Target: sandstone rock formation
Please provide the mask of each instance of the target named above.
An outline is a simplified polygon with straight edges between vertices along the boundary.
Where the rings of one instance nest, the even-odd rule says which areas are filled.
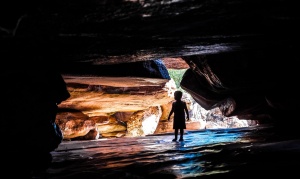
[[[168,79],[150,78],[126,77],[99,77],[65,76],[64,77],[71,95],[69,99],[61,103],[59,106],[62,111],[57,114],[56,121],[60,125],[66,139],[74,138],[85,135],[91,130],[95,130],[99,132],[100,137],[111,137],[132,136],[143,136],[149,134],[153,134],[162,115],[162,106],[170,103],[173,99],[173,93],[176,88]]]
[[[173,79],[130,77],[114,77],[92,76],[77,76],[63,75],[64,79],[67,85],[67,88],[71,95],[69,99],[63,102],[59,106],[59,111],[56,117],[56,121],[62,130],[65,140],[92,140],[101,138],[122,137],[134,137],[172,132],[174,132],[172,125],[172,121],[166,121],[171,108],[171,104],[174,99],[173,96],[174,91],[178,89]],[[228,121],[221,111],[216,109],[207,111],[198,104],[185,92],[183,99],[187,102],[190,113],[191,120],[187,122],[187,130],[196,130],[208,128],[241,127],[249,126],[249,123],[237,118]],[[163,59],[163,65],[167,68],[172,68],[185,69],[187,65],[183,59]]]
[[[293,112],[299,108],[298,76],[299,22],[299,13],[297,1],[235,0],[226,1],[220,0],[208,0],[156,1],[144,0],[140,1],[104,0],[83,1],[79,0],[56,0],[34,1],[12,0],[0,2],[0,32],[1,76],[4,81],[2,91],[4,98],[4,129],[2,135],[15,139],[28,133],[34,137],[37,131],[44,132],[43,128],[30,126],[31,123],[43,127],[43,112],[49,114],[46,108],[40,108],[39,103],[54,101],[55,92],[46,93],[43,87],[48,85],[43,78],[44,70],[70,75],[83,76],[96,75],[100,76],[158,78],[165,80],[170,78],[161,62],[161,58],[183,58],[189,67],[180,85],[192,96],[195,101],[207,110],[218,107],[225,116],[229,118],[236,116],[273,124],[285,132],[280,134],[300,135],[298,130],[290,130],[290,122],[295,119]],[[72,99],[62,104],[79,108],[79,115],[88,117],[87,121],[77,120],[76,115],[61,114],[62,118],[69,116],[73,119],[63,129],[73,128],[68,134],[71,137],[81,137],[71,131],[77,129],[83,135],[90,129],[92,136],[97,136],[97,131],[93,129],[95,119],[92,120],[89,112],[99,115],[104,111],[95,111],[95,103],[85,102],[86,109],[76,106],[76,101],[84,98],[73,98],[83,92],[70,90]],[[128,88],[103,87],[97,84],[89,86],[90,99],[95,97],[94,91],[106,90],[110,93],[128,92]],[[114,117],[131,115],[129,109],[130,103],[124,106],[126,114],[116,114]],[[147,96],[147,88],[131,92]],[[6,151],[20,147],[9,142],[10,146]],[[150,110],[149,106],[143,106],[140,110]],[[78,88],[85,89],[90,85],[85,84]],[[24,139],[21,146],[28,146]],[[20,153],[15,159],[23,157]],[[121,123],[116,131],[121,130]],[[157,93],[162,96],[168,93]],[[32,142],[34,146],[41,144]],[[158,101],[163,97],[157,96]]]

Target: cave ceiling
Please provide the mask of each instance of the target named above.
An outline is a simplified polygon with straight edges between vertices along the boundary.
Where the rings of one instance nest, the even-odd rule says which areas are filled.
[[[93,64],[108,64],[149,60],[165,57],[173,57],[210,54],[243,49],[265,48],[271,45],[284,47],[292,44],[299,29],[296,25],[299,19],[296,7],[291,1],[261,1],[257,0],[247,1],[236,0],[224,1],[215,1],[211,0],[201,1],[184,0],[180,1],[132,1],[118,0],[106,1],[102,0],[84,1],[80,0],[46,1],[27,1],[14,0],[1,2],[3,8],[1,12],[1,36],[4,43],[17,43],[22,46],[22,42],[28,44],[22,47],[27,50],[41,50],[40,53],[46,53],[60,63],[83,62]]]
[[[224,114],[231,115],[241,115],[249,113],[260,114],[265,111],[281,109],[284,111],[295,108],[298,94],[293,86],[298,82],[296,62],[299,58],[298,52],[299,42],[299,11],[295,2],[278,0],[273,1],[263,0],[183,0],[179,1],[123,0],[94,0],[90,1],[76,0],[29,1],[13,0],[1,2],[0,34],[1,38],[1,53],[5,60],[1,60],[2,67],[7,69],[28,68],[58,68],[62,71],[72,68],[76,68],[80,74],[80,69],[96,66],[148,61],[168,57],[181,57],[189,64],[190,68],[182,82],[183,88],[190,92],[197,101],[207,109],[233,101],[235,110],[231,111],[230,107],[224,107]]]

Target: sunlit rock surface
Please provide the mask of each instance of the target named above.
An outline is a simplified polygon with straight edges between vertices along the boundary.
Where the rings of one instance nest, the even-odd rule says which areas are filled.
[[[60,112],[56,117],[56,121],[59,125],[64,134],[64,138],[67,139],[73,138],[86,135],[89,131],[95,129],[95,121],[88,118],[88,116],[80,112],[72,111],[74,112]]]
[[[86,140],[116,137],[134,137],[173,132],[172,117],[170,121],[166,121],[174,98],[174,91],[177,90],[173,79],[146,78],[132,77],[110,77],[88,76],[74,76],[64,75],[63,77],[67,85],[68,91],[72,94],[70,98],[59,105],[59,111],[56,117],[56,121],[63,132],[65,140]],[[244,127],[249,126],[249,122],[237,118],[229,120],[224,116],[220,110],[207,111],[194,101],[189,94],[184,93],[183,100],[187,102],[191,120],[186,122],[188,130],[195,130],[211,128]]]
[[[63,102],[59,105],[60,111],[57,115],[56,120],[60,126],[64,134],[65,139],[73,138],[86,135],[90,130],[94,129],[99,132],[100,137],[120,137],[125,135],[134,136],[143,136],[149,134],[153,134],[162,115],[162,105],[169,104],[173,99],[173,93],[176,87],[172,81],[167,79],[127,77],[98,77],[76,76],[63,76],[66,82],[71,95],[70,99]],[[164,113],[169,112],[164,110]]]
[[[161,115],[161,107],[159,106],[153,106],[146,110],[140,111],[135,112],[127,123],[127,136],[131,136],[133,137],[140,136],[144,136],[149,134],[153,134],[156,129],[160,119]]]

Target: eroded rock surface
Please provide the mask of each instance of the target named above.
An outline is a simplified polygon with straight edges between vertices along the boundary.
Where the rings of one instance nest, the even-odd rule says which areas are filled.
[[[99,132],[100,137],[120,137],[125,135],[130,136],[141,136],[149,134],[153,134],[160,119],[163,113],[161,106],[169,104],[173,99],[173,93],[176,88],[172,80],[152,78],[124,77],[101,77],[79,76],[64,76],[67,85],[71,95],[69,99],[60,104],[60,111],[57,115],[56,120],[60,126],[64,134],[65,139],[70,139],[85,135],[91,130],[95,130]],[[163,112],[165,117],[166,111]]]
[[[170,121],[166,121],[174,98],[173,94],[175,90],[178,90],[173,79],[144,78],[134,77],[110,77],[88,76],[72,76],[66,75],[63,76],[71,95],[69,99],[63,102],[59,106],[59,111],[56,117],[56,120],[63,132],[65,140],[90,140],[102,138],[121,137],[133,137],[164,133],[173,132],[172,117]],[[244,127],[248,126],[252,120],[244,121],[235,117],[228,118],[223,115],[220,109],[216,109],[207,111],[194,101],[189,94],[184,93],[183,99],[187,102],[191,120],[186,122],[187,126],[187,130],[196,130],[209,128],[240,127]]]

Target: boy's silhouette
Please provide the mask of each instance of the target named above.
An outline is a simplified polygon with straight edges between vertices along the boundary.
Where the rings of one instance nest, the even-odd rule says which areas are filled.
[[[182,92],[180,91],[175,91],[174,94],[174,98],[176,101],[172,103],[172,108],[170,112],[168,117],[168,121],[169,121],[172,114],[174,113],[173,128],[175,131],[175,138],[172,140],[175,141],[177,140],[178,133],[178,129],[180,129],[180,137],[179,141],[183,141],[183,137],[184,129],[186,129],[186,126],[185,119],[189,120],[189,115],[186,103],[185,102],[181,100],[182,96]]]

